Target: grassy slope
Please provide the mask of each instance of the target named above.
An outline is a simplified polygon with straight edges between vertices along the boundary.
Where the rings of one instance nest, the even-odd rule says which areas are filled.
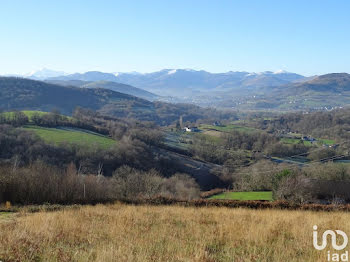
[[[103,148],[107,148],[113,146],[116,142],[116,141],[108,137],[95,133],[88,131],[84,132],[83,130],[78,130],[66,128],[65,129],[53,128],[49,128],[34,126],[27,126],[23,128],[26,130],[35,132],[37,134],[47,142],[51,142],[57,144],[64,143],[64,142],[74,144],[86,145],[91,146],[99,146]]]
[[[47,114],[47,112],[39,111],[38,111],[25,110],[20,112],[23,112],[30,120],[34,114],[34,113],[38,113],[39,115],[43,115]],[[7,117],[12,117],[14,112],[3,112],[5,113],[1,113]]]
[[[216,137],[220,136],[220,133],[234,131],[232,130],[243,132],[247,132],[262,131],[257,129],[234,124],[230,124],[225,126],[203,125],[205,124],[201,125],[200,124],[200,129],[202,129],[206,135],[212,136],[216,136]],[[316,139],[319,140],[315,143],[319,145],[325,144],[328,145],[332,145],[336,143],[334,140],[330,139]],[[282,138],[281,141],[286,144],[298,144],[300,141],[300,139],[286,138]],[[305,146],[312,146],[313,144],[309,141],[303,141]]]
[[[250,132],[257,131],[256,129],[248,127],[241,126],[233,124],[231,124],[224,126],[205,125],[203,125],[205,124],[199,126],[201,127],[198,128],[205,130],[215,130],[223,132],[229,132],[234,130],[237,131],[246,132]]]
[[[332,145],[336,143],[335,140],[329,139],[319,139],[320,142],[324,144],[331,145]]]
[[[285,143],[286,144],[298,144],[300,141],[300,139],[288,138],[281,138],[281,142]],[[303,144],[307,146],[312,146],[312,143],[309,141],[303,141]]]
[[[70,209],[54,212],[42,212],[18,216],[15,220],[0,224],[0,259],[4,261],[134,261],[142,262],[153,261],[198,261],[258,261],[262,262],[277,261],[299,262],[310,261],[327,261],[327,248],[322,251],[318,251],[312,247],[312,239],[313,225],[319,225],[319,233],[327,229],[339,229],[345,231],[350,227],[350,214],[342,212],[314,212],[304,211],[233,209],[212,207],[201,208],[172,206],[137,206],[116,204],[110,205],[84,206],[78,210]]]
[[[234,124],[231,124],[223,126],[218,126],[203,124],[202,123],[199,127],[202,132],[200,133],[195,133],[195,135],[199,136],[203,136],[207,138],[210,141],[214,143],[219,143],[223,141],[222,136],[223,134],[228,133],[233,131],[246,132],[250,132],[259,131],[259,130],[252,128],[238,125]]]
[[[172,131],[168,129],[165,129],[166,136],[165,138],[165,142],[168,146],[182,150],[188,150],[190,146],[189,141],[191,141],[193,138],[194,133],[179,131]]]
[[[272,192],[226,192],[210,197],[210,199],[221,199],[240,200],[267,200],[272,201]]]
[[[31,123],[32,118],[36,112],[38,114],[41,116],[48,114],[48,112],[39,111],[29,110],[24,110],[20,111],[23,112],[28,118]],[[6,116],[7,117],[12,117],[14,112],[2,112],[4,113],[0,113]],[[71,119],[73,118],[69,116],[65,116],[69,119]]]
[[[321,145],[325,144],[327,145],[331,145],[335,144],[335,141],[330,139],[317,139],[317,142],[314,144]],[[300,141],[300,139],[288,138],[283,138],[280,140],[284,143],[289,144],[298,144]],[[303,141],[304,145],[308,146],[312,146],[313,144],[309,141]]]
[[[37,134],[47,142],[51,142],[56,144],[65,143],[77,144],[84,145],[93,146],[97,145],[103,148],[108,148],[117,142],[110,138],[94,132],[77,129],[69,128],[50,128],[40,127],[32,125],[29,125],[24,127],[25,130],[32,131]],[[36,112],[40,115],[44,115],[48,112],[26,110],[22,111],[30,120]],[[5,112],[1,114],[3,114],[10,118],[13,114],[13,112]]]

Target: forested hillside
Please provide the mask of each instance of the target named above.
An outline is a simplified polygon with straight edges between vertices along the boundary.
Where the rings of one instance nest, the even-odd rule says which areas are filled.
[[[43,82],[26,79],[16,78],[7,78],[2,77],[0,80],[0,107],[4,110],[8,110],[35,109],[45,111],[49,111],[55,108],[66,114],[71,114],[76,107],[79,106],[96,110],[100,109],[109,104],[117,104],[125,107],[131,103],[136,104],[141,108],[146,108],[152,105],[150,102],[128,95],[104,89],[83,89],[75,87],[68,87],[50,84]]]
[[[32,110],[49,111],[56,109],[64,114],[71,115],[74,110],[78,106],[94,110],[106,115],[115,116],[123,118],[136,119],[144,121],[153,121],[162,125],[171,123],[178,120],[181,115],[185,120],[193,122],[199,119],[209,117],[214,118],[230,118],[236,116],[231,112],[226,113],[208,109],[202,109],[197,106],[182,104],[171,104],[160,102],[151,102],[140,98],[106,89],[96,88],[81,88],[69,86],[64,86],[26,79],[9,77],[0,77],[0,110],[6,111],[19,110]]]

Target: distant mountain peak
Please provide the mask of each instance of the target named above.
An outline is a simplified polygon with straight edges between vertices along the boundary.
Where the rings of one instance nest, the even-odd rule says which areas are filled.
[[[132,71],[130,72],[113,72],[113,74],[117,77],[124,74],[128,74],[137,76],[138,75],[142,75],[142,73],[136,71]]]
[[[106,73],[98,71],[87,71],[89,72],[82,73],[78,73],[66,75],[61,75],[54,77],[49,77],[45,79],[48,80],[71,80],[90,81],[98,81],[102,80],[107,81],[112,81],[116,82],[117,78],[115,74],[111,73]]]
[[[24,77],[29,78],[40,80],[46,79],[46,78],[62,76],[67,75],[67,73],[63,71],[57,71],[45,68],[42,68],[38,70],[35,70],[29,73],[24,75]]]
[[[168,75],[173,74],[175,74],[177,71],[177,69],[173,69],[169,71],[168,70]]]
[[[271,71],[264,71],[257,74],[269,75],[275,73]]]
[[[199,72],[206,72],[203,70],[198,71],[193,69],[187,68],[178,68],[176,69],[165,69],[158,71],[161,72],[165,73],[169,75],[181,72],[194,72],[192,73]],[[155,73],[157,73],[156,71]]]
[[[328,73],[330,74],[321,75],[316,78],[322,79],[331,78],[335,78],[344,77],[349,78],[350,76],[350,74],[346,73]]]
[[[275,71],[274,74],[288,74],[291,73],[285,70],[280,69],[280,70]]]

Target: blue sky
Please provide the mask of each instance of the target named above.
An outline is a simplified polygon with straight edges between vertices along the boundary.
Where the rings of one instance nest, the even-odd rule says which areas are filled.
[[[82,72],[92,70],[98,70],[108,72],[126,72],[130,71],[149,72],[167,68],[186,68],[201,69],[213,72],[240,71],[250,71],[257,72],[269,70],[274,71],[282,69],[307,75],[321,74],[331,72],[350,72],[350,20],[349,15],[350,1],[305,0],[275,1],[226,0],[212,1],[179,0],[173,1],[127,1],[85,0],[33,1],[2,0],[0,4],[0,74],[17,73],[25,73],[45,67],[70,72]]]

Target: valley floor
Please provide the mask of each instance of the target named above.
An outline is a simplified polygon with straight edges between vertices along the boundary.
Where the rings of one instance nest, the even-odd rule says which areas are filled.
[[[203,208],[172,206],[136,206],[117,203],[113,205],[86,206],[74,209],[68,208],[59,211],[31,213],[21,212],[9,219],[0,223],[0,260],[5,261],[141,261],[287,261],[326,261],[326,251],[316,251],[312,244],[312,231],[313,225],[318,225],[320,232],[326,229],[338,229],[346,231],[350,225],[350,213],[332,212],[320,212],[277,210],[261,210],[235,209],[208,207]]]

